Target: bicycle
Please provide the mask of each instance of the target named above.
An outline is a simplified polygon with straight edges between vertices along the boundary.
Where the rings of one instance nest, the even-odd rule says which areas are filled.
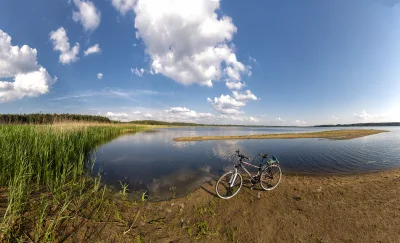
[[[244,159],[251,160],[242,154],[237,149],[236,153],[240,159],[238,164],[234,166],[234,171],[230,171],[222,175],[217,182],[215,189],[218,196],[223,199],[229,199],[235,196],[241,189],[243,182],[242,174],[237,171],[242,168],[251,178],[251,190],[256,184],[260,184],[263,189],[267,191],[272,190],[277,187],[281,180],[282,174],[281,169],[279,165],[279,160],[274,156],[270,159],[268,159],[268,154],[259,154],[262,158],[260,165],[258,166],[243,161]],[[253,176],[243,165],[251,166],[258,169],[257,174]],[[235,192],[235,187],[237,189]],[[266,163],[263,161],[266,160]]]

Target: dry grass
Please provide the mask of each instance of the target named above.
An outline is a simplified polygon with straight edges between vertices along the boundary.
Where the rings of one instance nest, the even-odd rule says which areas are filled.
[[[338,140],[343,140],[357,138],[377,134],[384,132],[389,132],[385,130],[361,129],[356,129],[352,130],[334,130],[317,132],[305,133],[296,133],[274,134],[265,134],[247,135],[225,136],[205,136],[183,137],[173,138],[174,141],[192,141],[215,140],[224,140],[247,139],[285,139],[308,138],[324,138]]]

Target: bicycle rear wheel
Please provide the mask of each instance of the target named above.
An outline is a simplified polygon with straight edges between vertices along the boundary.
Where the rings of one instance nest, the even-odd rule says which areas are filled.
[[[282,174],[280,166],[276,164],[272,164],[274,165],[269,165],[261,174],[260,181],[261,187],[265,190],[271,190],[277,187],[281,180]]]
[[[240,173],[236,173],[236,178],[232,178],[235,176],[235,172],[227,172],[220,177],[216,184],[216,192],[219,197],[223,199],[229,199],[233,197],[238,193],[242,186],[242,177]],[[233,180],[231,184],[231,186],[229,182]]]

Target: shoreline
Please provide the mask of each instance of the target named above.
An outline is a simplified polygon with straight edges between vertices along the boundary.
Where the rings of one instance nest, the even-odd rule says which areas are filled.
[[[249,139],[286,139],[309,138],[323,138],[335,140],[345,140],[367,136],[381,133],[390,131],[385,130],[363,129],[356,129],[350,130],[343,129],[345,130],[332,130],[316,132],[304,133],[291,133],[269,134],[241,135],[227,136],[201,136],[183,137],[179,137],[172,139],[177,142],[184,141],[194,141],[217,140],[226,140]]]
[[[339,241],[362,242],[399,242],[400,238],[397,227],[400,223],[400,195],[397,190],[400,186],[400,167],[383,171],[374,171],[361,174],[318,176],[284,174],[280,185],[272,191],[259,190],[259,185],[253,190],[249,189],[248,177],[243,178],[243,188],[233,199],[225,200],[216,197],[214,189],[215,181],[203,183],[201,187],[184,197],[158,202],[149,202],[139,203],[134,206],[127,201],[116,200],[116,204],[120,205],[122,218],[131,224],[131,233],[118,236],[114,233],[123,230],[118,224],[109,224],[97,235],[89,239],[93,241],[103,239],[106,243],[118,240],[126,242],[137,239],[138,235],[144,242],[190,242],[194,241],[207,242],[242,242],[334,242]],[[83,234],[88,228],[95,227],[97,223],[89,221],[78,230],[77,236]]]

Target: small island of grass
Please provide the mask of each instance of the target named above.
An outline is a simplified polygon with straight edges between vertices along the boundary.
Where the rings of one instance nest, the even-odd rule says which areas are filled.
[[[182,137],[174,138],[173,141],[193,141],[216,140],[225,140],[248,139],[285,139],[308,138],[323,138],[337,140],[344,140],[362,137],[377,134],[388,131],[384,130],[364,129],[354,129],[352,130],[334,130],[324,131],[305,133],[294,133],[272,134],[264,134],[246,135],[224,136],[204,136]]]

